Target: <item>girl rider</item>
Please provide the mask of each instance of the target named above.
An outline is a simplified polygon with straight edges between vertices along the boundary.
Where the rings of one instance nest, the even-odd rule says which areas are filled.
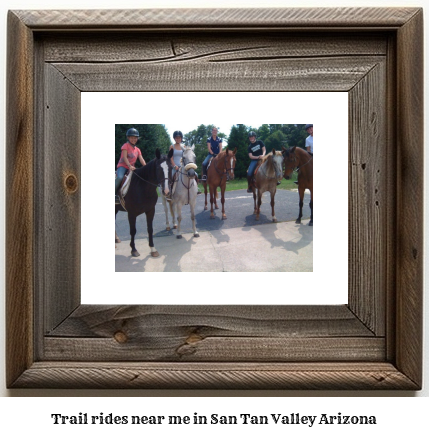
[[[203,170],[203,175],[202,180],[205,181],[207,180],[207,166],[211,157],[216,157],[222,149],[222,138],[217,137],[218,130],[215,126],[212,130],[212,135],[207,141],[208,154],[202,164]]]
[[[138,158],[142,166],[146,166],[146,163],[142,156],[141,150],[136,146],[137,143],[140,138],[139,133],[135,128],[131,128],[127,130],[127,141],[121,148],[121,156],[117,165],[116,177],[115,182],[115,202],[119,201],[117,194],[118,190],[125,175],[127,170],[134,171],[135,169],[135,164]]]
[[[248,147],[248,154],[251,161],[247,173],[248,187],[247,192],[252,194],[253,190],[251,189],[254,172],[258,164],[260,159],[264,157],[266,153],[266,149],[264,143],[260,140],[256,140],[256,134],[253,130],[248,134],[250,143]]]

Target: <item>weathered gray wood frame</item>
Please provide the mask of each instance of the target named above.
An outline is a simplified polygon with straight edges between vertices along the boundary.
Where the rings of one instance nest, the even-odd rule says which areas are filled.
[[[7,387],[55,388],[344,389],[420,389],[422,384],[423,160],[423,10],[414,8],[322,8],[304,9],[81,11],[10,11],[8,17],[7,102],[7,192],[6,243]],[[349,91],[349,303],[345,306],[206,306],[133,306],[113,307],[80,305],[80,95],[81,91],[225,90],[232,91]],[[126,65],[132,60],[126,48],[141,54],[131,69],[139,74],[139,80],[130,78]],[[264,42],[256,47],[245,40]]]

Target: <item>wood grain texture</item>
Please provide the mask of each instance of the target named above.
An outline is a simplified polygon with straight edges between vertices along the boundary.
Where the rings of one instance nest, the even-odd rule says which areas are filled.
[[[416,389],[416,385],[389,363],[298,363],[281,364],[275,363],[239,364],[197,364],[187,363],[173,366],[169,363],[153,364],[131,363],[126,365],[119,363],[65,363],[45,362],[37,363],[18,380],[13,387],[50,388],[66,388],[117,389],[238,389],[251,390],[264,389],[271,390],[280,389],[321,390],[326,389],[349,390],[367,389],[372,390],[407,389]]]
[[[423,27],[423,14],[421,10],[413,20],[402,27],[398,33],[398,59],[397,70],[398,82],[402,83],[397,96],[398,119],[397,128],[398,171],[397,176],[398,201],[397,206],[397,241],[396,274],[397,286],[397,334],[396,339],[398,368],[404,371],[417,383],[422,384],[422,354],[423,268],[423,177],[424,173],[423,134]]]
[[[417,8],[396,8],[278,8],[274,9],[268,8],[242,9],[238,8],[194,9],[181,9],[180,13],[175,9],[103,10],[48,10],[14,11],[21,20],[29,27],[33,29],[98,29],[123,29],[126,25],[129,29],[180,28],[203,28],[207,29],[227,27],[227,29],[249,27],[255,28],[276,27],[283,29],[306,28],[323,28],[330,27],[360,28],[375,27],[380,28],[399,27],[413,17]]]
[[[190,10],[94,11],[11,11],[8,24],[9,50],[14,54],[8,58],[8,198],[19,198],[22,204],[7,209],[7,251],[11,254],[7,270],[8,387],[263,389],[417,389],[421,388],[422,266],[422,179],[422,10],[413,8],[296,9]],[[79,306],[79,228],[80,92],[89,91],[155,91],[172,90],[289,91],[293,90],[348,91],[350,98],[350,165],[349,178],[350,278],[348,306],[295,307]],[[66,124],[67,152],[58,159],[48,153],[58,142],[57,130]],[[20,163],[33,157],[33,138],[42,150],[34,150],[35,170]],[[67,259],[62,258],[65,240]],[[126,70],[131,64],[134,77]]]
[[[276,32],[246,32],[238,33],[208,34],[203,32],[188,34],[183,33],[173,34],[160,33],[150,34],[121,33],[120,35],[102,33],[95,33],[90,37],[77,33],[62,37],[52,37],[49,33],[43,35],[45,62],[60,61],[70,63],[101,63],[142,62],[149,63],[195,61],[213,62],[264,59],[337,57],[342,56],[366,56],[387,55],[386,37],[377,34],[361,35],[357,41],[355,35],[348,33],[342,33],[340,38],[334,36],[330,33],[315,36],[314,34],[287,34]],[[106,39],[110,49],[106,52]]]
[[[385,336],[386,277],[387,221],[392,219],[387,213],[387,164],[390,152],[386,139],[386,118],[385,103],[387,99],[386,78],[386,63],[381,61],[349,92],[349,118],[350,122],[349,143],[349,253],[349,307],[369,329],[377,335]]]
[[[80,164],[81,160],[80,139],[80,111],[75,110],[80,104],[80,91],[52,66],[46,63],[44,75],[45,79],[44,112],[44,138],[47,148],[41,168],[44,176],[38,188],[44,191],[44,202],[43,206],[44,226],[42,233],[37,236],[44,241],[43,256],[45,264],[44,275],[45,296],[44,323],[45,332],[50,330],[62,322],[80,303],[80,293],[76,292],[80,287],[80,236],[80,199]]]
[[[76,87],[87,92],[108,91],[112,92],[121,91],[179,91],[245,91],[249,90],[270,91],[348,91],[371,70],[380,59],[376,57],[366,58],[354,58],[304,59],[279,60],[243,61],[239,63],[228,62],[196,63],[179,63],[147,64],[133,63],[132,70],[120,64],[65,64],[55,63],[55,67],[65,75]]]
[[[33,144],[33,92],[34,86],[32,73],[33,69],[32,61],[33,55],[31,32],[14,15],[9,13],[8,18],[7,63],[7,97],[8,105],[6,113],[7,130],[6,135],[6,220],[7,224],[5,256],[6,262],[6,366],[6,380],[8,385],[31,365],[33,352],[33,246],[34,237],[32,220],[33,210],[34,177],[32,164]]]

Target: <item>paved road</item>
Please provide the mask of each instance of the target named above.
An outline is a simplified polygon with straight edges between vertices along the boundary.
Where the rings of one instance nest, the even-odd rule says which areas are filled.
[[[270,193],[264,193],[261,209],[260,221],[256,221],[253,212],[253,196],[244,190],[225,192],[225,202],[226,220],[221,220],[221,205],[219,197],[218,204],[220,209],[216,211],[216,219],[210,219],[210,203],[208,203],[209,210],[204,211],[204,194],[197,197],[196,212],[196,225],[199,232],[222,230],[254,226],[271,223]],[[275,197],[275,211],[278,222],[287,222],[296,220],[299,210],[299,198],[298,191],[278,190]],[[157,204],[153,225],[154,231],[154,237],[171,236],[174,232],[165,230],[165,214],[160,198]],[[116,218],[116,232],[122,241],[130,240],[127,213],[119,212]],[[189,205],[182,208],[182,220],[181,229],[183,234],[192,233],[192,228]],[[137,218],[137,239],[146,238],[147,234],[146,216],[143,214]],[[304,200],[303,219],[310,218],[310,210],[309,206],[310,194],[306,192]]]

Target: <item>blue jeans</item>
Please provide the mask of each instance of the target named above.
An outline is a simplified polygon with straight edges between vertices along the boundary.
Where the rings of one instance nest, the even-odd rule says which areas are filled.
[[[249,167],[248,166],[247,177],[249,178],[253,176],[255,169],[258,164],[258,160],[251,160]]]
[[[116,172],[115,187],[115,194],[117,193],[123,179],[127,171],[127,168],[123,167],[119,167]]]
[[[202,164],[203,168],[203,174],[207,175],[207,166],[211,157],[215,157],[218,155],[213,154],[213,155],[209,153],[205,159]]]

